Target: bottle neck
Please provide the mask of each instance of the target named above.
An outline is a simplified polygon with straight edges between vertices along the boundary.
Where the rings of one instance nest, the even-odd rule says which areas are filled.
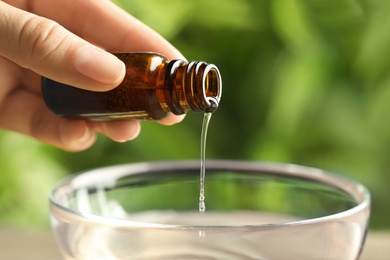
[[[173,60],[167,65],[164,83],[165,100],[171,100],[167,104],[171,112],[178,115],[186,113],[190,109],[195,112],[214,112],[218,107],[222,92],[222,80],[218,69],[215,65],[202,62],[191,62],[187,63],[182,60]]]

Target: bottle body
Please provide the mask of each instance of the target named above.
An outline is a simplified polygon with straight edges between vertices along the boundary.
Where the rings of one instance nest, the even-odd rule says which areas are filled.
[[[155,53],[119,53],[115,55],[126,64],[126,74],[124,79],[118,87],[106,92],[96,92],[79,89],[46,78],[42,79],[42,93],[47,106],[56,114],[63,117],[84,118],[95,120],[122,120],[127,119],[158,120],[164,118],[170,113],[185,114],[189,109],[203,111],[215,109],[219,102],[222,88],[220,75],[216,67],[202,62],[188,63],[179,60],[169,61],[162,55]],[[203,72],[198,69],[203,67]],[[205,72],[204,68],[208,68]]]

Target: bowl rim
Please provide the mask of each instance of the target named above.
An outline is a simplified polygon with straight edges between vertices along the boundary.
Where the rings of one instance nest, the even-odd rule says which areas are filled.
[[[331,222],[343,219],[365,211],[367,212],[367,222],[369,219],[370,211],[371,195],[367,188],[360,183],[347,177],[334,174],[330,172],[316,168],[294,164],[284,163],[241,160],[206,160],[206,177],[207,175],[207,170],[227,170],[245,172],[251,172],[260,171],[270,173],[277,176],[289,176],[294,175],[294,178],[300,178],[313,181],[339,190],[353,197],[356,201],[357,205],[347,210],[329,215],[320,217],[294,221],[270,224],[246,225],[230,225],[232,226],[220,225],[215,226],[207,225],[186,225],[164,224],[133,221],[116,218],[110,218],[73,210],[61,205],[55,197],[62,196],[71,190],[84,187],[91,182],[90,175],[94,175],[93,182],[98,183],[104,181],[105,186],[110,185],[114,186],[116,180],[121,177],[136,174],[146,174],[169,170],[177,171],[182,170],[200,170],[200,160],[184,160],[162,161],[154,161],[122,164],[97,168],[77,173],[62,180],[50,191],[49,198],[51,218],[55,215],[68,219],[115,227],[148,228],[146,227],[157,228],[192,229],[216,229],[221,228],[225,229],[238,228],[273,228],[279,226],[306,225],[327,222]],[[111,183],[106,181],[111,179]]]

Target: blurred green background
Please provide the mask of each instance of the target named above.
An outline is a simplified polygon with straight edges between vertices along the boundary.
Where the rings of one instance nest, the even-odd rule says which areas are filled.
[[[160,33],[176,46],[190,60],[203,60],[218,65],[223,78],[223,95],[220,107],[212,118],[208,136],[207,157],[286,162],[318,167],[358,180],[369,188],[373,197],[372,229],[390,228],[388,217],[390,213],[390,172],[390,58],[388,54],[390,47],[390,0],[202,0],[192,1],[170,0],[115,0],[116,3]],[[150,122],[142,122],[142,132],[136,140],[122,144],[117,144],[101,136],[91,149],[78,153],[68,153],[19,135],[0,131],[0,161],[3,171],[0,175],[0,225],[35,227],[48,227],[47,194],[51,186],[65,176],[75,172],[106,165],[152,160],[177,159],[199,159],[200,134],[202,115],[190,112],[181,124],[169,127]]]

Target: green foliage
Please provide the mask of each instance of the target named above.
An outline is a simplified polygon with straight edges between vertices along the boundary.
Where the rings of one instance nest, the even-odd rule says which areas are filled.
[[[1,131],[0,134],[0,163],[2,171],[0,177],[0,225],[23,226],[39,225],[44,226],[48,226],[48,200],[47,200],[49,189],[58,181],[65,176],[65,169],[49,155],[47,147],[37,142],[18,135]]]
[[[390,151],[390,123],[388,116],[390,105],[390,59],[387,55],[390,44],[389,14],[390,0],[217,0],[213,1],[145,0],[115,0],[116,3],[160,33],[170,41],[190,60],[204,60],[217,65],[221,71],[224,85],[222,101],[211,121],[208,137],[207,158],[225,158],[288,162],[318,167],[351,177],[365,184],[371,190],[373,198],[372,228],[389,228],[390,224],[387,219],[390,209],[388,184],[390,180],[388,155]],[[125,144],[116,144],[101,136],[96,145],[87,151],[79,153],[68,153],[27,141],[21,148],[8,141],[9,134],[0,135],[2,151],[1,159],[4,173],[0,175],[0,215],[4,223],[10,223],[21,214],[9,209],[16,203],[28,204],[19,191],[21,182],[31,181],[31,185],[47,193],[43,187],[64,172],[71,173],[105,165],[152,160],[199,158],[199,143],[202,115],[189,112],[183,123],[170,127],[163,126],[150,122],[142,123],[142,134],[135,140]],[[29,158],[29,163],[40,169],[36,178],[32,174],[30,165],[18,164],[21,152]],[[21,206],[17,211],[34,215],[33,209]],[[35,152],[30,157],[25,154],[31,149]]]

